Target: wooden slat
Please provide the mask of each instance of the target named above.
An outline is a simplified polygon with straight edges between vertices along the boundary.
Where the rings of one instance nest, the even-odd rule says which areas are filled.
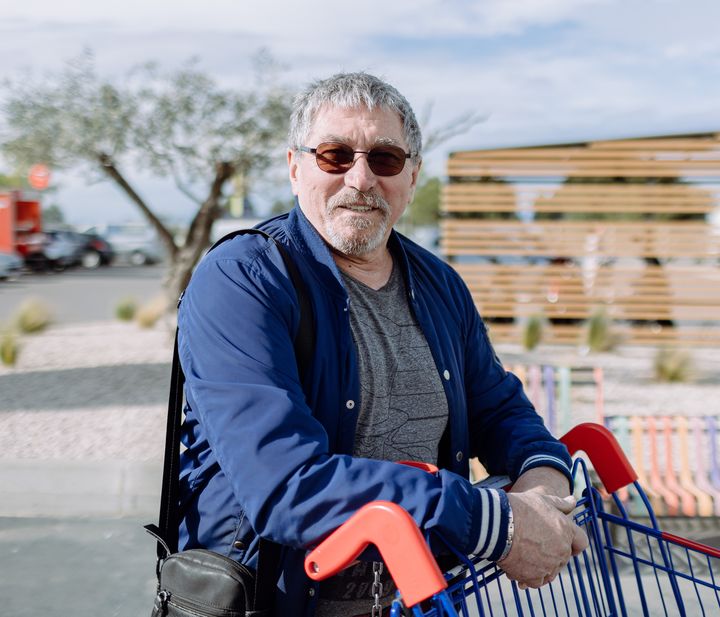
[[[649,162],[660,161],[664,162],[669,161],[702,161],[715,162],[720,161],[720,143],[716,143],[714,148],[707,148],[699,150],[689,149],[666,149],[596,148],[579,147],[537,148],[458,152],[451,155],[452,160],[461,162],[496,161],[510,162],[519,161],[542,161],[553,162],[582,161],[595,162],[604,161],[625,163],[631,161],[640,161]]]
[[[450,154],[450,158],[469,157],[490,152],[497,153],[519,153],[538,152],[542,153],[555,150],[592,150],[615,151],[643,151],[653,155],[660,151],[680,152],[695,151],[702,152],[710,150],[720,150],[720,134],[714,133],[707,133],[690,136],[659,138],[645,138],[595,141],[578,144],[535,146],[457,151]]]
[[[553,193],[559,191],[586,196],[598,196],[598,191],[604,195],[608,193],[615,193],[625,196],[645,196],[655,198],[668,198],[681,197],[688,193],[704,192],[703,185],[683,183],[649,184],[638,182],[629,183],[623,182],[586,182],[573,184],[528,182],[520,184],[514,184],[493,181],[481,182],[467,181],[469,182],[458,182],[447,185],[445,189],[452,192],[489,193],[501,193],[506,192],[513,193],[519,190],[525,190],[538,193],[547,192]]]
[[[664,150],[690,150],[713,149],[717,148],[720,143],[720,134],[716,133],[710,134],[697,134],[693,136],[658,138],[644,138],[617,140],[605,140],[588,142],[587,147],[597,149],[634,149],[643,148],[655,150],[659,149]]]
[[[631,267],[611,264],[603,266],[579,263],[558,265],[512,264],[452,264],[469,286],[478,285],[502,286],[513,285],[520,288],[553,289],[560,293],[594,289],[618,292],[627,288],[631,288],[641,293],[669,289],[683,293],[683,297],[720,297],[720,269],[710,266],[693,268],[687,267],[647,265],[643,267]]]
[[[510,178],[527,177],[559,178],[563,177],[604,178],[630,177],[637,178],[677,178],[688,177],[717,179],[720,171],[718,162],[698,161],[655,161],[647,162],[639,161],[595,163],[582,161],[567,161],[555,163],[540,161],[535,163],[525,160],[515,163],[507,161],[457,160],[449,159],[446,175],[453,177],[463,176],[478,177],[506,177]]]
[[[553,188],[489,182],[485,183],[453,183],[444,187],[442,203],[444,212],[511,212],[530,210],[536,212],[582,212],[688,214],[707,214],[717,207],[718,201],[710,190],[691,185],[646,186],[646,188],[619,184],[563,185]]]
[[[446,255],[516,255],[581,257],[590,255],[607,256],[620,256],[665,257],[680,256],[700,258],[715,255],[720,256],[720,233],[703,223],[680,221],[670,223],[625,221],[601,222],[573,221],[538,221],[530,223],[501,220],[444,220],[441,224],[441,248]]]
[[[475,297],[475,301],[481,315],[487,318],[494,318],[498,317],[522,319],[541,313],[548,318],[575,319],[588,319],[601,306],[610,318],[618,320],[665,320],[703,322],[708,321],[708,307],[696,307],[673,304],[666,307],[660,307],[656,304],[627,305],[616,303],[595,303],[591,305],[584,302],[575,304],[564,303],[550,304],[523,304],[511,302],[494,302]]]
[[[615,330],[621,334],[624,343],[654,346],[666,345],[671,346],[715,347],[720,346],[720,328],[668,328],[656,329],[616,326]],[[584,338],[584,330],[582,325],[552,325],[544,330],[543,344],[580,345]],[[490,336],[493,342],[518,343],[521,339],[521,326],[517,324],[497,324],[489,323],[488,327]]]
[[[716,293],[710,295],[703,295],[700,290],[695,294],[684,293],[680,300],[676,290],[668,286],[663,290],[645,290],[635,287],[626,290],[602,289],[593,289],[584,294],[583,289],[569,290],[554,286],[544,285],[540,288],[531,288],[510,283],[502,285],[493,280],[486,285],[468,284],[470,291],[484,302],[499,298],[518,304],[549,305],[571,305],[604,303],[634,306],[642,305],[653,306],[671,301],[675,306],[680,302],[685,306],[712,308],[720,313],[720,296]],[[718,315],[706,310],[706,318],[716,319]]]

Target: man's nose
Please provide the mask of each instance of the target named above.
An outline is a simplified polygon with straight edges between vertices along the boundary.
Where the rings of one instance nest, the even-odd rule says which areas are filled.
[[[377,182],[377,176],[373,173],[368,164],[367,154],[363,153],[357,153],[353,167],[345,173],[344,178],[346,186],[365,192],[374,187]]]

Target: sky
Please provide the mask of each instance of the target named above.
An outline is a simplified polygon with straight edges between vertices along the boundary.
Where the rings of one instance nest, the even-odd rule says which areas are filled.
[[[365,70],[384,78],[404,93],[418,113],[432,104],[431,128],[471,110],[482,114],[484,121],[425,155],[425,170],[442,176],[449,151],[714,131],[720,130],[720,2],[716,0],[395,0],[331,3],[316,0],[265,2],[206,0],[202,3],[161,0],[126,0],[118,4],[71,0],[26,0],[0,5],[0,78],[18,78],[27,70],[37,76],[58,71],[87,47],[94,52],[99,73],[120,77],[132,66],[152,60],[170,70],[197,56],[200,67],[224,86],[244,89],[251,81],[251,56],[264,47],[284,66],[280,80],[294,88],[339,71]],[[55,173],[52,178],[57,190],[50,199],[62,208],[68,221],[79,225],[140,220],[140,214],[110,183],[90,184],[77,173]],[[132,169],[125,172],[156,211],[177,221],[187,220],[195,207],[168,182]],[[261,186],[251,197],[261,210],[270,204],[269,191]],[[289,189],[279,188],[279,196],[290,196]],[[284,187],[282,172],[275,182]]]

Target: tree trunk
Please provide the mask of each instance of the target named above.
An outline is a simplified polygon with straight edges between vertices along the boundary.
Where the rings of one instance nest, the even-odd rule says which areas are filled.
[[[220,201],[224,184],[231,178],[235,170],[231,163],[221,162],[216,165],[216,173],[207,198],[200,207],[189,227],[184,245],[178,249],[172,259],[163,283],[167,300],[167,311],[174,311],[180,295],[188,285],[195,266],[209,246],[212,226],[221,213]]]
[[[207,197],[198,210],[189,226],[184,246],[178,247],[171,233],[146,204],[120,172],[109,155],[100,152],[98,158],[103,170],[129,197],[140,209],[157,232],[168,252],[170,262],[163,283],[166,301],[166,310],[170,312],[174,311],[179,297],[188,284],[195,266],[209,245],[212,226],[221,213],[220,202],[224,185],[235,174],[235,166],[229,162],[220,162],[216,164],[215,175]]]
[[[165,247],[171,260],[174,261],[178,248],[171,233],[150,209],[144,201],[132,187],[120,172],[116,166],[111,156],[104,153],[98,153],[98,159],[102,169],[128,196],[140,209],[153,227],[154,227]]]

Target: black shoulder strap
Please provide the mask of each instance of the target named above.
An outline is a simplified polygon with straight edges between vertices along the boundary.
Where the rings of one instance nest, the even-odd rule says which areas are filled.
[[[158,564],[170,554],[177,551],[179,518],[179,465],[180,431],[184,400],[183,395],[184,376],[178,355],[178,334],[176,330],[172,364],[165,446],[163,478],[159,519],[159,525],[148,525],[144,527],[158,540],[157,552]],[[282,244],[260,229],[244,229],[229,233],[213,245],[210,250],[238,235],[245,234],[259,234],[272,241],[279,250],[297,294],[300,307],[300,319],[298,331],[294,341],[295,353],[299,372],[302,376],[311,363],[314,348],[315,328],[311,302],[304,282],[295,263]],[[275,582],[273,574],[279,561],[281,546],[274,543],[260,539],[255,595],[256,608],[266,605],[265,599],[270,598]]]

